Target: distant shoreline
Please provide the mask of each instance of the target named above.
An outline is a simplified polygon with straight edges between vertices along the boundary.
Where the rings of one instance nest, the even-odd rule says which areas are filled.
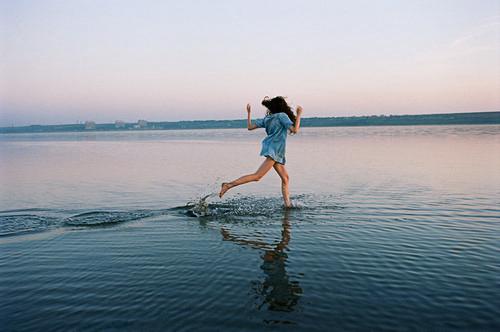
[[[349,127],[372,126],[400,126],[423,125],[467,125],[500,124],[500,111],[490,112],[452,113],[438,114],[402,115],[359,116],[345,117],[315,117],[303,118],[301,123],[303,127]],[[135,123],[129,123],[121,121],[110,123],[97,124],[91,121],[81,124],[43,125],[37,125],[6,127],[0,127],[0,134],[19,133],[73,132],[119,131],[164,130],[195,129],[220,129],[243,128],[246,126],[246,120],[200,120],[184,121],[162,122],[149,122],[142,119]]]

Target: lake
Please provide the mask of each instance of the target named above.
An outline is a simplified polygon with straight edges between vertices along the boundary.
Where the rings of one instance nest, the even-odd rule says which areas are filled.
[[[210,194],[219,192],[221,182],[255,171],[262,161],[258,151],[265,132],[242,129],[22,134],[0,134],[0,330],[152,330],[193,331],[233,330],[250,331],[270,330],[325,331],[393,330],[490,331],[500,330],[500,125],[474,126],[415,126],[306,128],[287,140],[287,160],[293,209],[283,209],[279,178],[273,170],[261,181],[232,189],[222,199]]]

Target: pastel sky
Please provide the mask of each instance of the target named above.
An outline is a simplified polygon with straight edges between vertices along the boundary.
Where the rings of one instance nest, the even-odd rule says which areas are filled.
[[[263,96],[285,95],[292,104],[304,106],[304,116],[333,116],[379,114],[402,114],[489,111],[500,110],[500,0],[334,1],[218,1],[76,0],[46,1],[0,0],[0,125],[67,123],[89,120],[101,122],[149,120],[224,119],[243,118],[246,102],[253,103],[255,117],[263,114],[260,102]]]

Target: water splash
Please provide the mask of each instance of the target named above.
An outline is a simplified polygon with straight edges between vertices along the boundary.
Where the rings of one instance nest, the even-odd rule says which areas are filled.
[[[195,217],[202,217],[207,216],[211,214],[211,210],[209,206],[209,204],[207,200],[209,198],[218,195],[215,193],[211,193],[201,198],[196,201],[187,203],[186,206],[188,209],[186,213],[187,215]]]
[[[146,218],[155,215],[155,212],[150,210],[139,210],[137,211],[94,211],[82,213],[68,218],[65,220],[65,224],[69,226],[104,226],[136,220]]]
[[[183,206],[154,210],[145,209],[124,211],[108,210],[56,210],[37,208],[0,211],[0,237],[7,237],[30,233],[37,233],[66,226],[75,227],[88,227],[109,226],[142,219],[164,215],[181,214],[197,218],[203,218],[207,220],[218,220],[224,222],[238,223],[261,222],[272,217],[280,216],[285,208],[281,197],[262,197],[237,195],[230,199],[211,201],[211,198],[217,197],[217,193],[212,192]],[[292,209],[297,213],[311,215],[336,213],[342,208],[331,203],[338,198],[323,197],[319,198],[305,195],[291,197],[294,205]]]
[[[56,226],[60,221],[60,219],[53,217],[36,215],[28,214],[17,214],[15,215],[10,215],[0,216],[0,237],[17,235],[30,233],[43,231]]]
[[[289,208],[284,207],[282,199],[277,197],[267,197],[259,198],[252,196],[241,196],[226,200],[225,202],[209,202],[208,198],[216,196],[216,193],[212,193],[186,204],[186,215],[199,218],[204,217],[220,218],[237,217],[269,217],[283,211],[283,209],[293,209],[295,210],[304,209],[304,205],[299,202],[294,202],[293,207]]]

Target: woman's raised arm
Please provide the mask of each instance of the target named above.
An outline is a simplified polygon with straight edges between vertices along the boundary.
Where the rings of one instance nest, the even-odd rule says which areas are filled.
[[[300,106],[298,106],[297,109],[297,114],[296,118],[295,125],[290,128],[290,129],[292,133],[296,133],[299,131],[300,127],[301,116],[302,114],[303,108]]]
[[[252,124],[251,119],[251,108],[250,104],[247,104],[246,108],[247,112],[247,129],[249,130],[253,130],[257,128],[259,128],[254,124]]]

